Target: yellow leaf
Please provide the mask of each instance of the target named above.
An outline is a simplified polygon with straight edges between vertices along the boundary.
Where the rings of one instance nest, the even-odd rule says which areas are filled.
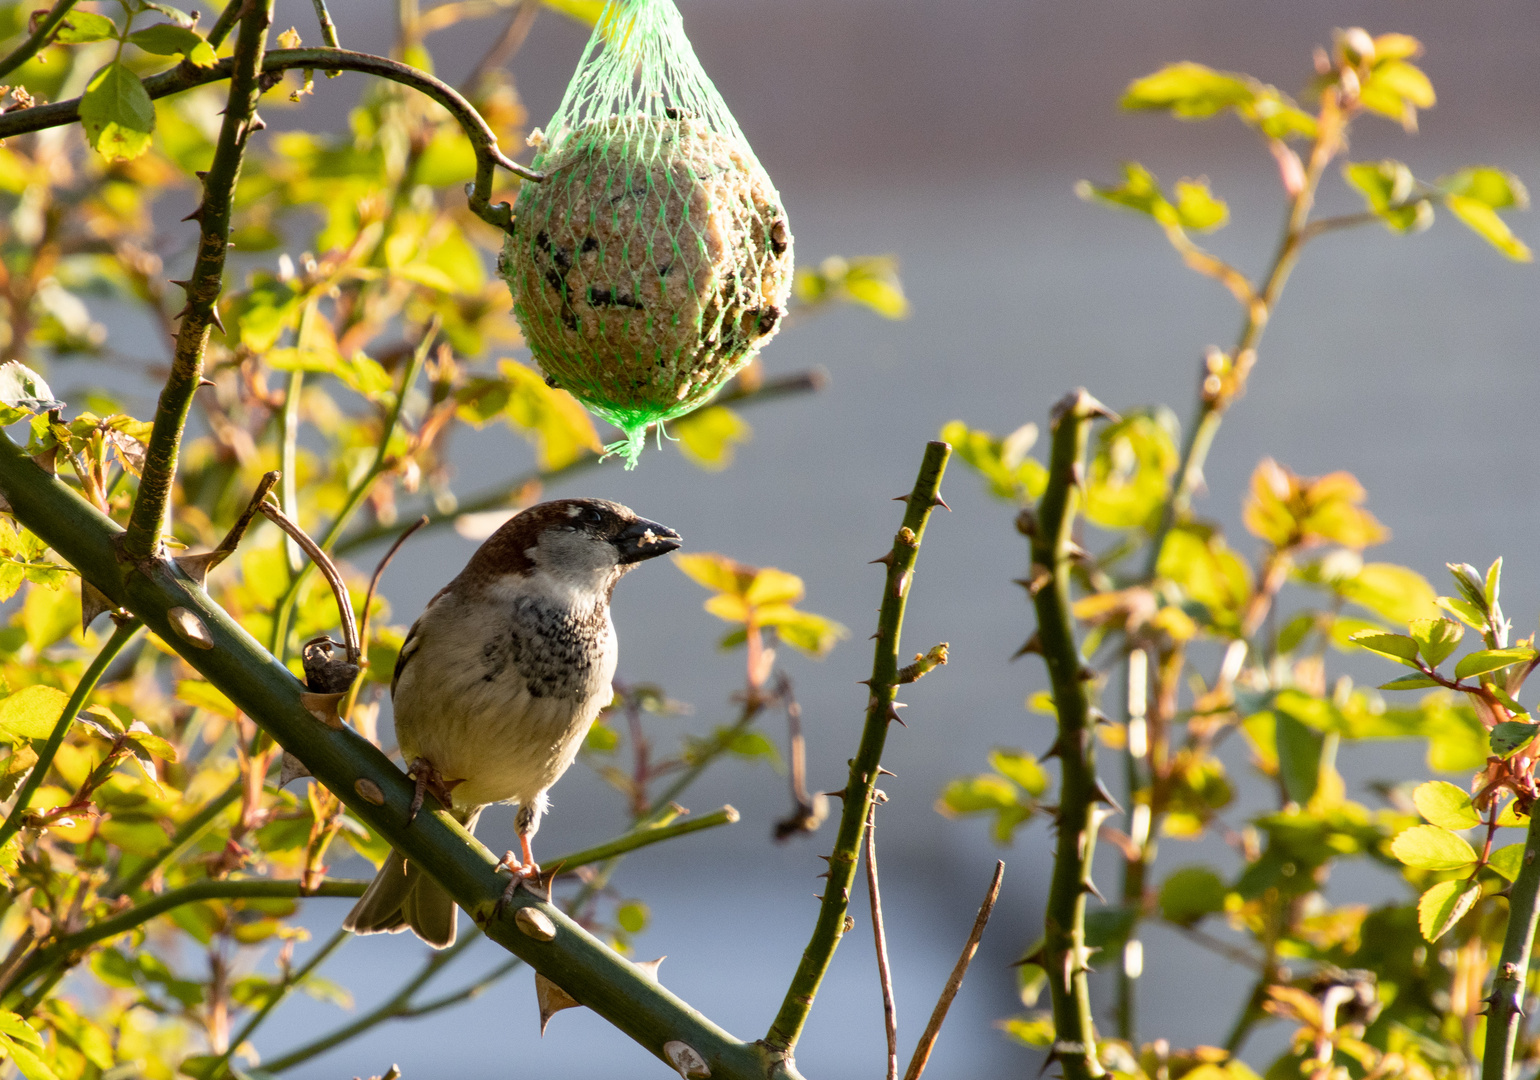
[[[676,566],[690,578],[706,588],[739,596],[745,594],[758,571],[718,553],[706,552],[700,553],[677,554],[672,557]]]
[[[672,432],[677,439],[681,452],[696,465],[711,471],[722,470],[732,463],[735,445],[747,442],[753,430],[738,414],[723,406],[713,406],[702,409],[675,422],[672,426]]]
[[[504,410],[508,423],[536,445],[537,461],[543,470],[559,469],[581,458],[586,451],[598,453],[602,447],[589,415],[568,392],[550,387],[536,371],[515,361],[506,359],[499,362],[499,371],[510,383],[510,395]]]
[[[0,740],[14,743],[25,739],[48,738],[61,716],[68,699],[66,694],[55,688],[42,685],[33,685],[24,688],[0,701]]]
[[[801,599],[806,594],[802,578],[775,568],[765,568],[756,573],[745,594],[746,603],[755,606],[774,604],[791,604]]]
[[[720,593],[707,599],[704,604],[705,610],[725,621],[741,623],[747,622],[750,609],[741,597],[725,593]]]

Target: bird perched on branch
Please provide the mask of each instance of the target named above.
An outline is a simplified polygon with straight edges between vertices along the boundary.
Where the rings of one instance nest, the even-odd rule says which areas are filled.
[[[398,745],[418,786],[413,812],[429,790],[471,831],[485,805],[514,801],[521,854],[504,858],[517,880],[539,874],[529,846],[547,804],[547,791],[571,765],[593,720],[611,699],[618,647],[608,605],[616,583],[637,564],[680,547],[679,534],[616,503],[593,499],[567,499],[535,505],[512,518],[481,546],[461,573],[433,598],[407,635],[394,671],[392,690]],[[394,850],[343,924],[357,934],[400,932],[408,927],[432,947],[445,948],[456,939],[456,912],[451,896],[421,869]]]

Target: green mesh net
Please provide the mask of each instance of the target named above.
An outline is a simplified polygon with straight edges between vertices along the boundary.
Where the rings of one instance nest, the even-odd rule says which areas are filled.
[[[793,270],[792,237],[778,194],[692,50],[673,0],[611,0],[601,16],[566,93],[543,135],[536,132],[534,164],[548,179],[522,185],[500,265],[529,347],[551,384],[571,392],[597,415],[624,431],[627,439],[610,447],[634,466],[649,427],[684,415],[705,403],[775,333],[786,308]]]

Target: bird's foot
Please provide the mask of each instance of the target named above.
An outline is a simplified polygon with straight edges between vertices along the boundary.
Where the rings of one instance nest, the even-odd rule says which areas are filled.
[[[430,791],[446,810],[452,809],[452,790],[460,781],[445,781],[436,768],[426,758],[416,758],[411,763],[407,771],[407,776],[414,781],[414,793],[409,807],[408,824],[412,823],[423,805],[426,794]]]
[[[544,899],[549,899],[549,880],[543,877],[539,866],[531,860],[521,862],[516,852],[508,851],[494,869],[508,871],[512,876],[496,904],[493,916],[500,919],[520,887],[528,887],[537,894],[544,888]]]

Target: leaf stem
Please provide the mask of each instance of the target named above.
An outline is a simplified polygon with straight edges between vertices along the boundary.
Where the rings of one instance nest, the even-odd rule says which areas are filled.
[[[1062,764],[1055,858],[1046,910],[1042,965],[1049,976],[1056,1036],[1050,1055],[1060,1063],[1066,1080],[1084,1080],[1106,1074],[1097,1056],[1088,980],[1090,954],[1085,937],[1086,896],[1096,890],[1090,874],[1101,813],[1095,804],[1109,800],[1095,770],[1091,707],[1086,685],[1092,674],[1082,659],[1073,631],[1070,586],[1074,546],[1072,537],[1091,422],[1112,415],[1082,388],[1061,399],[1052,412],[1052,440],[1047,486],[1039,503],[1032,533],[1030,583],[1043,659],[1047,664],[1058,721],[1058,735],[1054,747]]]
[[[1522,1006],[1533,942],[1540,919],[1540,817],[1531,814],[1519,873],[1509,893],[1509,919],[1489,1001],[1482,1080],[1510,1080],[1520,1021],[1524,1014]]]
[[[123,553],[134,563],[160,557],[163,533],[168,525],[172,489],[184,427],[195,394],[202,380],[204,357],[212,326],[218,322],[215,306],[220,295],[229,240],[233,200],[249,137],[264,126],[256,114],[266,39],[271,22],[273,0],[246,0],[240,18],[240,33],[228,72],[230,90],[213,161],[203,179],[203,198],[193,216],[201,228],[196,260],[185,289],[187,302],[182,311],[169,374],[160,395],[138,489],[122,541]]]
[[[850,893],[889,724],[897,715],[894,704],[898,673],[899,639],[919,548],[928,520],[939,502],[939,487],[952,448],[946,442],[929,442],[911,494],[901,497],[907,505],[903,521],[890,549],[878,622],[869,697],[861,741],[850,766],[839,829],[829,861],[828,877],[815,927],[777,1015],[763,1041],[773,1051],[790,1057],[807,1021],[817,991],[844,931]]]
[[[11,810],[0,828],[0,848],[4,847],[22,826],[31,800],[42,783],[71,725],[84,707],[109,665],[143,625],[138,619],[130,619],[115,626],[113,633],[99,651],[81,678],[65,705],[61,715],[17,795]]]

